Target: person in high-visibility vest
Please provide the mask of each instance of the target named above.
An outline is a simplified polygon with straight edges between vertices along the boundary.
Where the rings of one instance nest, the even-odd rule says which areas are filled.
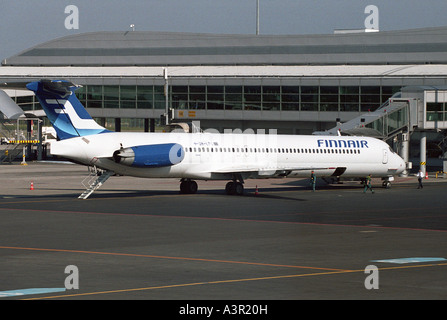
[[[315,191],[316,181],[316,176],[313,170],[311,173],[311,179],[310,183],[311,183],[313,193]]]
[[[371,181],[371,177],[372,177],[370,173],[366,178],[364,191],[362,192],[366,193],[366,192],[369,188],[373,194],[374,192],[373,188],[372,190]]]

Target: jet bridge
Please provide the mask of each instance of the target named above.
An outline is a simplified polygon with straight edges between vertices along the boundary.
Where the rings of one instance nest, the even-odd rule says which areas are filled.
[[[410,136],[413,132],[417,131],[421,133],[420,146],[420,166],[425,176],[426,168],[426,146],[427,132],[432,131],[438,132],[447,129],[447,87],[423,86],[411,86],[402,88],[401,91],[395,94],[376,110],[362,115],[344,123],[338,123],[334,128],[321,132],[316,132],[313,134],[330,135],[344,135],[369,136],[381,139],[385,141],[392,139],[395,148],[407,164],[407,169],[411,169],[411,163],[409,163],[409,148]],[[402,175],[408,175],[407,170]]]
[[[384,141],[392,139],[400,145],[399,154],[408,165],[409,158],[409,133],[412,129],[412,120],[416,114],[412,114],[412,110],[416,109],[417,100],[412,99],[402,98],[401,93],[397,93],[393,97],[389,99],[380,107],[374,111],[366,113],[345,123],[337,123],[337,126],[327,131],[314,133],[314,134],[331,135],[369,136],[384,140]],[[405,170],[403,176],[408,174]]]
[[[348,135],[369,136],[378,138],[383,140],[387,140],[399,133],[405,128],[409,128],[411,125],[411,110],[416,101],[412,101],[412,99],[401,99],[397,94],[386,101],[381,107],[374,111],[366,113],[345,123],[337,123],[337,126],[324,132],[315,133],[315,134],[334,135]]]

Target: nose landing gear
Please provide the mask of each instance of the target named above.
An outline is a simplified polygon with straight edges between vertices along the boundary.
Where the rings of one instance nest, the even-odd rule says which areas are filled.
[[[390,177],[383,177],[382,180],[383,181],[382,184],[383,188],[390,189],[391,187],[391,182],[394,181],[394,177],[392,176],[388,176]]]

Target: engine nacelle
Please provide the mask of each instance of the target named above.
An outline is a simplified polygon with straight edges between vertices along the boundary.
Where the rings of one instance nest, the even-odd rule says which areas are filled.
[[[165,144],[144,145],[122,148],[114,152],[113,157],[114,161],[124,165],[136,167],[160,167],[171,166],[180,163],[184,158],[185,153],[183,148],[180,144],[174,143],[169,143]]]

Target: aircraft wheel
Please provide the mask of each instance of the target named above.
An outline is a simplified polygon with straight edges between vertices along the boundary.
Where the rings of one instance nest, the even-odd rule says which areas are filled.
[[[235,190],[234,190],[236,195],[243,195],[244,191],[244,187],[242,183],[238,182],[235,185]]]
[[[226,184],[225,191],[227,195],[232,195],[234,190],[234,183],[235,182],[231,181]]]
[[[391,182],[389,181],[384,181],[383,183],[383,187],[387,189],[390,189],[391,187]]]
[[[244,187],[242,183],[238,182],[231,181],[227,183],[225,188],[226,194],[231,195],[243,195],[244,191]]]
[[[186,194],[187,192],[187,181],[182,181],[180,184],[180,193],[182,194]]]
[[[189,186],[189,190],[188,190],[190,194],[195,194],[198,190],[198,186],[197,182],[193,181],[190,181]]]
[[[183,194],[195,194],[198,190],[198,186],[196,182],[195,181],[185,180],[187,181],[182,181],[180,185],[180,192]]]

